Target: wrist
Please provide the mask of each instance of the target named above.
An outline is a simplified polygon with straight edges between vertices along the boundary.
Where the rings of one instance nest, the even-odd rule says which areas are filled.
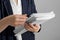
[[[1,20],[5,23],[3,24],[10,25],[11,24],[10,17],[8,16],[4,18]]]

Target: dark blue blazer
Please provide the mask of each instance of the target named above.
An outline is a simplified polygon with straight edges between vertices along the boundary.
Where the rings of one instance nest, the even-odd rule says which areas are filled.
[[[12,9],[10,4],[10,1],[9,0],[0,0],[0,19],[1,19],[7,16],[12,15],[13,13]],[[22,3],[22,14],[27,14],[28,15],[28,18],[32,13],[37,13],[36,8],[35,8],[34,0],[21,0]],[[9,25],[2,33],[0,33],[0,40],[2,40],[2,39],[6,38],[5,40],[7,40],[7,38],[8,38],[8,40],[15,40],[15,38],[14,38],[14,33],[13,33],[13,30],[16,29],[13,27]],[[26,32],[22,34],[22,40],[35,40],[35,35],[32,32],[29,32],[29,31]],[[11,39],[9,39],[10,37],[8,38],[8,36],[11,36]],[[1,38],[3,38],[1,39]],[[13,36],[13,37],[12,37]],[[6,38],[7,37],[7,38]],[[14,38],[14,39],[13,38]]]

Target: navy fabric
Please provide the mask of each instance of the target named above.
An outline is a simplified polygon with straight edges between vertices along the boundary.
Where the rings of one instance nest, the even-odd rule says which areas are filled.
[[[28,31],[22,34],[22,40],[35,40],[35,36],[32,32]]]
[[[10,1],[8,0],[0,0],[0,19],[1,19],[5,17],[13,14],[12,7],[11,9]],[[34,0],[21,0],[22,4],[22,14],[27,14],[28,16],[28,17],[33,13],[37,13],[36,8],[35,10]],[[13,35],[15,35],[13,31],[15,28],[9,25],[4,31],[0,33],[0,40],[16,40],[16,37]],[[22,40],[35,40],[35,35],[31,32],[28,31],[22,34]]]

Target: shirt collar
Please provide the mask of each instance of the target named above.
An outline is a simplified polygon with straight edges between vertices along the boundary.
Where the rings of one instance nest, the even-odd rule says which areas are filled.
[[[15,1],[14,0],[10,0],[11,3],[15,5],[17,5]],[[18,5],[20,5],[21,4],[21,0],[18,0]]]

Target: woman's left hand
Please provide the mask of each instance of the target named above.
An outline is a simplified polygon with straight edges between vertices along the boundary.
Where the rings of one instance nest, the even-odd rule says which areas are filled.
[[[33,32],[38,32],[40,28],[41,28],[39,24],[33,24],[29,23],[28,25],[26,22],[24,26],[26,30]]]

